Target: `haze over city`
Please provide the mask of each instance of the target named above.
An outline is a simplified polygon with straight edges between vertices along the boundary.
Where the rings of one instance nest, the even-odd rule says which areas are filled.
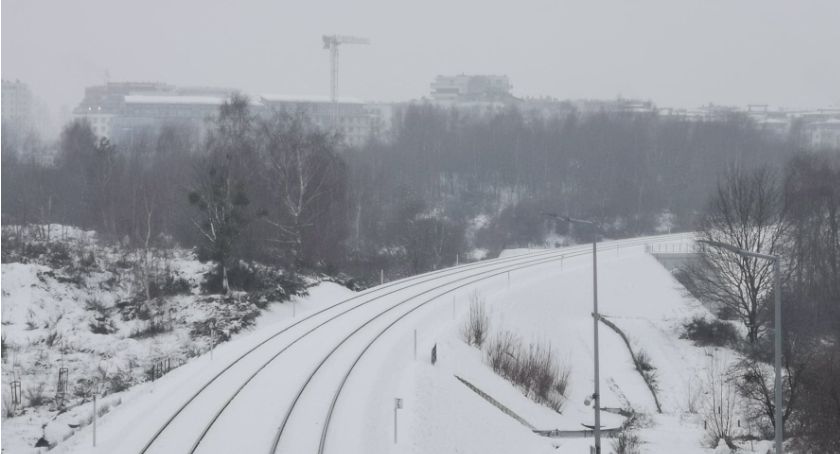
[[[840,4],[840,0],[427,0],[292,1],[276,0],[2,0],[2,74],[0,146],[0,345],[0,452],[19,454],[317,453],[322,454],[783,454],[840,453]]]
[[[341,93],[368,100],[401,101],[425,96],[435,74],[482,73],[509,75],[516,96],[551,96],[562,99],[623,97],[649,99],[661,106],[694,107],[704,104],[766,104],[791,108],[828,107],[840,103],[840,60],[836,56],[840,33],[840,3],[830,0],[808,1],[795,10],[784,0],[712,1],[696,2],[663,0],[586,2],[529,0],[521,2],[450,1],[402,2],[367,0],[360,2],[302,2],[248,1],[232,7],[229,2],[212,0],[117,2],[104,0],[58,1],[5,0],[2,12],[3,79],[24,81],[56,111],[62,106],[71,111],[81,99],[84,87],[110,81],[157,81],[182,85],[225,86],[255,93],[328,94],[329,62],[320,40],[321,34],[349,34],[371,38],[371,46],[344,48],[341,66]]]

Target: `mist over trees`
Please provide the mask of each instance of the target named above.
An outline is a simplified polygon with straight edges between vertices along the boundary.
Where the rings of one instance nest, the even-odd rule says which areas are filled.
[[[279,113],[266,117],[252,114],[247,98],[236,96],[226,102],[204,132],[176,125],[133,135],[129,142],[116,144],[97,138],[86,121],[67,124],[56,143],[53,162],[32,158],[51,146],[34,136],[4,138],[2,150],[2,220],[5,225],[60,223],[96,230],[103,237],[139,250],[176,245],[195,249],[198,258],[216,265],[205,277],[204,290],[218,294],[244,288],[241,268],[252,261],[294,273],[346,274],[366,284],[378,283],[380,269],[389,280],[477,258],[506,248],[545,242],[552,234],[572,236],[541,215],[548,210],[601,221],[611,238],[698,228],[706,239],[783,256],[785,333],[785,427],[810,449],[837,450],[832,430],[840,423],[840,392],[837,362],[840,333],[840,155],[836,152],[798,152],[797,141],[768,135],[742,115],[702,122],[647,114],[594,113],[549,117],[511,109],[491,113],[450,110],[423,104],[404,106],[395,116],[390,136],[358,148],[346,148],[338,135],[320,130],[302,113]],[[769,264],[716,251],[687,283],[700,297],[718,303],[724,317],[734,317],[745,326],[746,340],[734,387],[749,406],[747,413],[768,430],[773,427],[772,377],[768,369],[772,274]]]
[[[204,133],[177,124],[133,135],[129,142],[114,144],[96,138],[87,122],[75,121],[65,127],[57,144],[54,163],[32,160],[19,143],[3,142],[3,223],[53,223],[75,224],[135,247],[150,243],[196,247],[199,255],[220,265],[213,288],[224,292],[224,272],[239,260],[252,260],[296,270],[341,271],[374,283],[382,269],[389,279],[450,265],[478,250],[492,254],[504,248],[544,242],[555,226],[539,214],[549,210],[601,221],[613,237],[692,229],[718,174],[734,163],[747,167],[760,163],[780,166],[795,150],[795,143],[766,135],[745,117],[736,115],[717,121],[695,121],[653,114],[597,113],[548,116],[512,108],[491,112],[446,109],[426,104],[410,104],[397,110],[389,136],[358,148],[346,148],[337,135],[318,130],[302,113],[255,116],[245,98],[235,97],[223,105]]]
[[[377,239],[387,239],[395,246],[406,246],[388,235],[391,214],[404,211],[415,217],[429,216],[458,225],[466,231],[467,246],[497,251],[505,247],[542,243],[552,227],[539,213],[553,211],[601,221],[615,238],[659,231],[691,229],[716,181],[716,176],[734,162],[748,167],[759,163],[782,164],[795,148],[792,143],[767,136],[745,117],[735,115],[723,121],[699,122],[650,114],[601,113],[546,117],[512,108],[496,113],[472,113],[423,105],[410,105],[395,117],[391,140],[370,145],[344,156],[349,161],[352,195],[351,250],[371,253]]]

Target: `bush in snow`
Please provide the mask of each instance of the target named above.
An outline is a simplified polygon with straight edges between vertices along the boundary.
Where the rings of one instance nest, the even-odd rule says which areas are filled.
[[[625,408],[622,413],[628,417],[621,427],[621,432],[614,439],[611,444],[615,454],[640,454],[642,441],[638,434],[639,427],[650,427],[650,420],[643,414],[633,411],[632,408]]]
[[[534,343],[525,348],[519,338],[509,331],[504,331],[491,339],[485,351],[487,362],[495,372],[521,388],[528,397],[537,402],[548,406],[559,412],[563,404],[570,374],[569,368],[562,364],[553,356],[551,346]]]
[[[474,293],[471,297],[469,316],[462,330],[462,335],[464,340],[467,344],[482,348],[487,338],[489,329],[489,318],[486,312],[484,301],[478,293]]]
[[[735,327],[729,323],[716,319],[709,321],[703,317],[698,316],[683,325],[685,331],[680,337],[691,340],[698,346],[718,346],[720,347],[737,345],[739,338]]]
[[[639,437],[637,432],[632,430],[622,430],[612,443],[612,447],[615,453],[616,454],[639,454],[640,452],[641,439]]]
[[[86,301],[86,310],[93,312],[92,316],[92,320],[89,324],[90,331],[96,334],[112,334],[118,330],[110,316],[110,308],[109,308],[97,298],[91,298]]]
[[[28,388],[25,392],[25,397],[30,407],[37,407],[41,406],[45,404],[49,401],[47,394],[47,385],[45,382],[41,382],[32,387]]]
[[[214,337],[209,341],[216,343],[229,340],[230,336],[244,329],[253,325],[254,321],[260,312],[258,307],[247,299],[236,296],[228,296],[223,298],[208,297],[202,300],[211,316],[203,320],[194,322],[190,334],[193,338],[200,337]]]
[[[268,303],[287,300],[294,295],[300,295],[305,293],[305,284],[300,279],[288,275],[281,270],[256,263],[249,263],[240,261],[227,269],[227,275],[230,288],[234,290],[248,292],[247,296],[248,300],[260,308],[264,308]],[[221,281],[218,268],[214,267],[205,275],[202,284],[202,291],[212,294],[222,293]]]

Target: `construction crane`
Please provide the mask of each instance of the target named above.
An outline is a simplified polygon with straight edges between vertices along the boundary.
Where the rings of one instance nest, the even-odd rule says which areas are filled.
[[[370,44],[369,40],[365,38],[337,35],[322,35],[323,43],[323,48],[330,50],[331,68],[331,102],[335,104],[337,102],[338,92],[338,51],[339,45],[346,44]]]

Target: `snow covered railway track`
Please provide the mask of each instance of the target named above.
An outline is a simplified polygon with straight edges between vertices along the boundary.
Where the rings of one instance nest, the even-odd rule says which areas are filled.
[[[353,337],[358,335],[386,314],[426,295],[432,295],[409,308],[376,332],[371,339],[361,345],[361,350],[352,358],[352,362],[340,377],[340,381],[332,395],[328,409],[319,424],[322,428],[318,440],[317,452],[321,454],[325,453],[328,434],[338,401],[350,376],[366,353],[385,333],[414,312],[444,296],[483,281],[504,275],[512,271],[517,271],[569,258],[591,254],[589,247],[567,249],[555,255],[535,258],[526,262],[509,265],[502,269],[473,274],[416,294],[384,310],[358,327],[345,337],[326,354],[312,371],[297,392],[275,436],[270,453],[287,452],[298,452],[301,447],[296,445],[291,449],[281,449],[280,440],[286,432],[290,419],[307,388],[328,360],[347,342]],[[655,239],[647,238],[617,242],[605,247],[600,248],[599,253],[623,247],[639,246],[652,242],[667,241],[685,236],[678,234],[659,237]],[[305,452],[315,452],[308,445]]]
[[[277,331],[246,351],[228,364],[205,383],[182,404],[177,409],[148,440],[139,452],[143,454],[155,452],[154,448],[161,444],[161,437],[178,425],[178,420],[189,406],[194,404],[197,399],[209,393],[211,387],[227,375],[237,373],[234,369],[249,357],[264,354],[263,350],[270,349],[272,360],[303,336],[299,336],[290,343],[272,347],[271,342],[295,329],[304,328],[311,323],[316,326],[303,334],[306,335],[329,322],[353,310],[380,299],[404,290],[436,280],[472,270],[519,262],[531,258],[557,253],[557,251],[544,251],[530,254],[473,263],[445,269],[399,280],[370,289],[310,314]],[[220,414],[248,383],[249,379],[238,387],[206,427],[190,452],[194,452],[201,440]],[[317,318],[329,315],[335,309],[340,309],[357,299],[360,303],[336,314],[319,323]],[[256,370],[257,374],[262,368]]]
[[[234,401],[244,393],[250,395],[247,400],[265,405],[266,395],[256,399],[254,395],[264,394],[265,387],[253,386],[254,390],[245,390],[256,379],[266,380],[258,376],[273,364],[285,352],[301,355],[312,349],[301,345],[306,343],[313,344],[312,338],[325,338],[329,350],[299,388],[274,436],[270,452],[276,452],[289,421],[307,387],[324,364],[349,340],[390,312],[435,291],[444,291],[411,308],[392,321],[362,348],[351,366],[337,375],[343,379],[334,394],[324,420],[318,450],[323,452],[330,422],[340,394],[351,373],[369,347],[397,322],[440,296],[483,280],[515,270],[589,253],[588,247],[582,246],[561,250],[552,250],[481,262],[446,269],[397,281],[365,291],[307,316],[279,330],[238,357],[209,380],[184,402],[148,441],[140,453],[217,451],[221,452],[213,441],[207,442],[208,433],[231,424],[218,424],[219,419],[236,419],[237,412],[229,408]],[[195,403],[212,392],[217,383],[227,380],[242,380],[233,389],[214,390],[227,396],[222,406],[218,406],[218,394],[212,404],[204,403],[203,408],[211,411],[199,412],[203,418],[209,413],[209,422],[199,426],[201,431],[190,445],[183,443],[184,434],[166,437],[169,432],[195,432],[195,421],[189,418],[190,407],[203,407]],[[348,318],[347,314],[375,303],[387,303],[388,297],[406,291],[413,293],[361,319]],[[351,333],[330,344],[329,335],[320,329],[331,322],[339,326],[342,322],[358,325]],[[612,247],[623,247],[651,242],[680,239],[682,234],[618,242]],[[181,438],[180,447],[171,445],[172,438]],[[284,371],[283,375],[295,375]],[[285,363],[297,364],[294,360]],[[356,305],[348,304],[358,300]]]

